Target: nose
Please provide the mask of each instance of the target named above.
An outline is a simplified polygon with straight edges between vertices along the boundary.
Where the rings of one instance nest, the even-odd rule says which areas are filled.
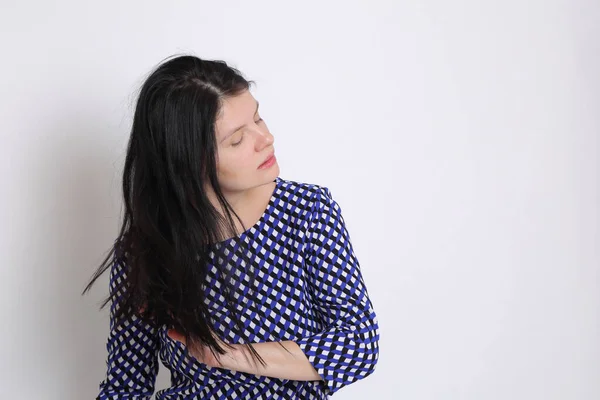
[[[256,131],[258,135],[258,139],[256,142],[259,147],[262,148],[272,145],[274,142],[274,138],[272,134],[270,133],[268,129],[257,129]]]

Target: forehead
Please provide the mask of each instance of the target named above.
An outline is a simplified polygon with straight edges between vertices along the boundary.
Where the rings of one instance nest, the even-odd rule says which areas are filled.
[[[217,137],[221,138],[228,134],[232,130],[248,122],[248,120],[254,116],[254,112],[256,108],[256,100],[249,91],[244,91],[244,92],[236,96],[224,98],[221,103],[221,108],[217,116],[216,125]]]

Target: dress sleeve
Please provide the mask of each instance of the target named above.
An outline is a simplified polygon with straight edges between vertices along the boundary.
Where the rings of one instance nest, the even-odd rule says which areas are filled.
[[[115,302],[111,302],[110,313],[110,328],[106,346],[108,352],[106,364],[107,368],[106,376],[99,386],[100,393],[95,400],[118,400],[126,399],[145,400],[150,399],[153,393],[158,371],[158,353],[159,347],[158,328],[145,323],[135,315],[118,325],[116,324],[115,313],[118,308]],[[120,263],[114,262],[110,271],[109,289],[111,294],[117,290],[120,298],[124,292],[119,287],[126,277],[124,269]]]
[[[379,328],[377,318],[368,294],[361,272],[359,263],[355,255],[339,204],[332,198],[330,190],[322,186],[315,200],[315,206],[307,232],[305,252],[308,288],[313,297],[314,307],[317,317],[323,323],[324,331],[296,341],[315,369],[323,379],[325,392],[330,395],[345,386],[369,375],[374,371],[379,355]]]

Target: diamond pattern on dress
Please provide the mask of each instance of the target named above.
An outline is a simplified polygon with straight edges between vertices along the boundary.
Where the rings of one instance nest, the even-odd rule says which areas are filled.
[[[323,380],[319,381],[297,381],[266,377],[218,368],[210,368],[185,353],[182,343],[169,339],[166,327],[153,327],[135,316],[118,326],[113,321],[114,308],[111,304],[110,332],[107,342],[107,372],[97,399],[149,399],[154,391],[159,359],[171,373],[171,386],[156,391],[156,399],[326,399],[343,387],[369,375],[374,371],[379,355],[379,326],[339,205],[326,187],[278,178],[275,189],[264,213],[256,224],[239,236],[216,244],[212,249],[205,295],[216,332],[229,343],[243,343],[236,331],[218,279],[223,276],[216,266],[218,257],[224,257],[236,280],[235,304],[245,336],[252,343],[258,342],[291,340],[296,342]],[[111,268],[109,290],[118,290],[125,277],[122,264],[115,262]],[[243,242],[251,252],[252,268],[256,269],[256,278],[252,287],[242,255]]]

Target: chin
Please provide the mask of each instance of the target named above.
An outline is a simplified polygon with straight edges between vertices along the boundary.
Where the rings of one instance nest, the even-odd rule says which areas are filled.
[[[277,177],[278,177],[280,173],[280,169],[278,164],[276,162],[276,164],[272,166],[273,167],[269,169],[269,175],[271,178],[271,180],[273,180]]]
[[[260,174],[260,178],[259,178],[263,183],[267,184],[273,181],[277,177],[279,176],[280,171],[279,166],[276,164],[267,170],[263,170],[265,171],[257,170]]]

